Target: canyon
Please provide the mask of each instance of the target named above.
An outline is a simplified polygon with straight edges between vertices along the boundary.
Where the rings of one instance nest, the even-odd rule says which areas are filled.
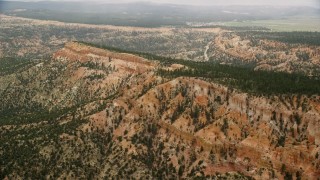
[[[0,151],[1,159],[0,178],[19,179],[26,177],[41,177],[44,173],[46,178],[106,178],[110,177],[123,178],[182,178],[191,179],[196,177],[238,179],[284,179],[289,178],[316,179],[320,178],[320,97],[316,95],[289,94],[259,95],[242,91],[199,77],[170,77],[159,75],[159,69],[174,72],[180,69],[192,69],[185,65],[177,63],[165,63],[157,59],[151,60],[141,56],[94,47],[82,42],[68,42],[54,53],[51,59],[37,62],[14,73],[0,76],[0,109],[3,115],[0,127],[1,141]],[[32,162],[27,162],[29,153],[34,154]],[[220,51],[235,52],[220,46]],[[15,109],[20,109],[19,113],[12,115]]]

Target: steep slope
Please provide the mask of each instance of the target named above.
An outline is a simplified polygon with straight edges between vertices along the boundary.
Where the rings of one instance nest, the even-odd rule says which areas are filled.
[[[223,177],[231,179],[262,179],[300,177],[304,179],[317,179],[320,175],[320,146],[320,96],[288,95],[256,96],[213,83],[203,78],[184,77],[172,78],[162,77],[156,72],[160,69],[173,70],[187,67],[177,64],[167,64],[148,60],[134,55],[109,51],[88,46],[80,43],[72,42],[54,54],[52,60],[40,63],[21,72],[0,76],[1,128],[0,148],[1,178],[39,178],[44,176],[48,178],[100,178],[112,176],[118,178],[166,178]]]

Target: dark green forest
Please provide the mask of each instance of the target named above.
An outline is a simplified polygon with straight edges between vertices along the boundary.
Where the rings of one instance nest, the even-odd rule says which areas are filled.
[[[5,58],[0,58],[0,76],[5,75],[11,74],[17,72],[18,72],[35,64],[38,61],[32,61],[28,59],[24,58],[19,58],[7,57],[3,57]]]
[[[280,72],[260,71],[256,71],[248,68],[225,65],[210,63],[202,63],[184,62],[180,64],[186,65],[189,69],[182,69],[173,71],[169,71],[159,70],[159,74],[164,76],[173,78],[181,76],[192,77],[199,77],[208,79],[214,82],[217,82],[230,87],[234,88],[239,89],[245,92],[262,95],[296,94],[303,94],[310,95],[319,94],[320,90],[320,80],[317,78],[311,78],[303,75],[297,74],[291,74]]]
[[[269,39],[291,44],[302,44],[320,46],[320,32],[303,32],[299,31],[295,32],[280,32],[260,31],[247,31],[245,32],[237,32],[239,36],[246,37],[252,39]]]

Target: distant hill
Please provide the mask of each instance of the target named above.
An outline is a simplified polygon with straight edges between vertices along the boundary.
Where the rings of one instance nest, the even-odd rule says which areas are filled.
[[[57,20],[67,22],[72,22],[92,24],[106,24],[119,25],[142,26],[184,25],[188,22],[208,22],[231,21],[261,20],[272,19],[279,19],[294,16],[319,16],[319,10],[311,7],[284,7],[262,6],[197,6],[183,5],[161,4],[139,2],[135,3],[109,4],[81,2],[53,2],[49,1],[33,2],[21,2],[6,1],[2,2],[0,11],[4,13],[24,17],[49,20]]]

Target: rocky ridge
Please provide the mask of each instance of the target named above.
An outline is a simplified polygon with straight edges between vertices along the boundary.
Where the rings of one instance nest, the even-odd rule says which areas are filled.
[[[62,109],[72,109],[51,120],[45,117],[38,122],[17,124],[13,123],[0,125],[4,139],[10,133],[14,134],[13,139],[21,144],[32,143],[38,147],[35,151],[35,159],[51,164],[55,162],[61,168],[53,167],[46,173],[47,177],[71,178],[76,177],[91,177],[100,178],[112,176],[122,178],[126,177],[143,178],[153,177],[172,178],[215,177],[267,179],[290,177],[302,177],[302,179],[317,179],[320,175],[320,157],[320,100],[319,96],[290,95],[268,96],[256,96],[198,78],[181,77],[175,78],[165,78],[157,74],[157,69],[168,69],[187,68],[178,64],[164,65],[157,61],[151,61],[131,54],[119,53],[92,47],[72,41],[53,55],[53,59],[39,64],[23,72],[0,77],[1,87],[2,103],[13,107],[20,103],[32,107],[36,105],[51,112]],[[77,123],[71,131],[53,131],[57,136],[52,140],[40,135],[34,139],[21,139],[19,133],[23,130],[27,132],[37,127],[46,127],[55,122],[55,127],[61,127],[65,124]],[[23,166],[11,159],[12,169],[0,168],[1,172],[10,178],[26,177],[30,176]],[[36,163],[28,170],[36,175],[44,171],[43,163]],[[49,143],[37,144],[37,138]],[[0,153],[4,154],[4,146],[1,146]]]

